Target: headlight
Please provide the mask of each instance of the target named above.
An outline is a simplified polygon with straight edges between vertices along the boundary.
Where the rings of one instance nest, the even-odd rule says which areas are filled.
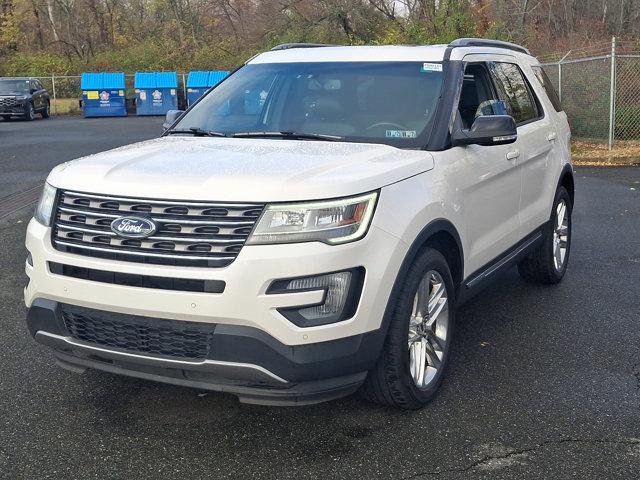
[[[270,244],[318,241],[330,244],[340,244],[360,239],[364,236],[369,226],[373,213],[377,197],[377,192],[335,200],[287,204],[273,204],[266,207],[247,243],[248,244]]]
[[[45,183],[43,191],[34,214],[34,218],[40,223],[45,226],[50,226],[53,207],[56,195],[56,189],[47,183]]]

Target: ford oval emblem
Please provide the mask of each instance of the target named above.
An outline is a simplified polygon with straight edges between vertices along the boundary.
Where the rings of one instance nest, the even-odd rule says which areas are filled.
[[[127,238],[143,238],[151,236],[156,232],[157,228],[156,224],[149,219],[133,216],[125,216],[115,219],[111,224],[111,230],[119,236]]]

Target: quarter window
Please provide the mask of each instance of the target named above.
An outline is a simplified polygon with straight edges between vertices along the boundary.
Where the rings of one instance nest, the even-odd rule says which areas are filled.
[[[500,99],[505,102],[508,114],[515,119],[517,124],[521,124],[529,122],[541,117],[541,112],[536,101],[532,96],[530,89],[522,72],[517,65],[509,63],[493,62],[491,67]]]

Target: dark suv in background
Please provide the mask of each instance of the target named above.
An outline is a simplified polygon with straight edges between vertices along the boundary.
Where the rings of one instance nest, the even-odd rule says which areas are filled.
[[[12,117],[18,117],[28,120],[33,120],[36,114],[40,114],[44,118],[48,118],[50,114],[50,97],[48,93],[37,79],[29,78],[0,78],[0,115],[4,120],[8,120]]]

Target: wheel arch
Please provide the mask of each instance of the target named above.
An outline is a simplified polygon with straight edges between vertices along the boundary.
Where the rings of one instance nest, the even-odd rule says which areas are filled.
[[[382,327],[386,333],[393,312],[394,301],[399,294],[401,283],[414,260],[425,248],[433,248],[441,252],[449,265],[454,283],[456,299],[461,285],[464,273],[464,260],[462,243],[456,227],[448,220],[440,218],[428,223],[415,238],[406,254],[398,272],[391,291],[384,314]]]
[[[448,220],[443,218],[439,218],[428,223],[415,238],[403,260],[398,276],[399,278],[409,268],[413,260],[426,248],[433,248],[439,251],[447,259],[456,288],[462,282],[464,270],[464,260],[462,243],[458,232],[455,226]]]
[[[567,191],[569,195],[571,201],[571,205],[574,206],[575,192],[575,186],[573,168],[568,163],[563,169],[560,175],[558,186],[563,186]]]

